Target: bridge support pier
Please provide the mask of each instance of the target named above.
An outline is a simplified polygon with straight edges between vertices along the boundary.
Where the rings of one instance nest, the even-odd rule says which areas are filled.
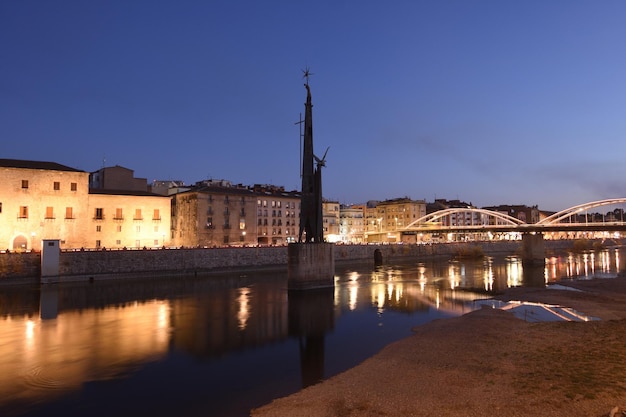
[[[530,266],[541,266],[545,265],[545,246],[543,233],[537,232],[522,233],[522,264]]]

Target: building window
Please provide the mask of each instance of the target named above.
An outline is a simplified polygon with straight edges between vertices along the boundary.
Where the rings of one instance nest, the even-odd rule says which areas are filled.
[[[56,191],[60,190],[60,182],[55,181],[53,184],[53,189]]]
[[[65,216],[66,219],[73,219],[73,208],[71,207],[66,207],[66,211]]]
[[[20,218],[28,218],[28,206],[20,206],[19,217]]]
[[[117,232],[121,232],[122,231],[122,227],[123,226],[119,225],[117,227]]]
[[[48,219],[54,219],[53,208],[48,206],[47,208],[46,206],[46,211],[45,218]]]
[[[212,217],[207,217],[206,224],[206,228],[210,229],[214,228],[213,227]]]
[[[103,212],[103,208],[95,208],[95,214],[94,218],[98,220],[100,220],[104,219]]]
[[[160,213],[159,209],[154,209],[153,216],[153,220],[161,220]]]
[[[155,239],[154,242],[154,246],[158,246],[159,242],[159,241]]]
[[[2,204],[0,201],[0,213],[2,213]]]
[[[101,246],[101,240],[96,240],[96,248],[100,248]]]
[[[141,209],[136,209],[135,212],[134,220],[142,220],[142,213]]]
[[[135,246],[138,247],[140,247],[140,240],[136,240],[135,242]]]
[[[141,230],[141,226],[137,225],[136,228],[136,232],[138,232],[138,234]]]
[[[27,180],[23,180],[21,181],[22,185],[22,189],[28,189],[29,187],[29,181]]]
[[[116,208],[115,219],[116,220],[122,220],[123,218],[123,212],[122,208]]]
[[[71,184],[71,191],[77,191],[77,183],[73,182]]]
[[[96,232],[101,232],[101,225],[97,225],[96,228]]]
[[[246,223],[244,218],[241,218],[239,224],[239,229],[241,230],[245,230],[246,228]]]

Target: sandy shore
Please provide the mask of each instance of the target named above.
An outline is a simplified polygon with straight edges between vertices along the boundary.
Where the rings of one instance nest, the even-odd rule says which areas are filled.
[[[415,328],[415,335],[391,345],[358,366],[319,384],[251,411],[253,417],[308,416],[591,416],[626,416],[626,277],[570,282],[563,285],[580,290],[513,288],[496,298],[503,300],[520,300],[562,305],[602,320],[585,322],[551,322],[529,323],[499,309],[484,308],[457,318],[440,320]]]

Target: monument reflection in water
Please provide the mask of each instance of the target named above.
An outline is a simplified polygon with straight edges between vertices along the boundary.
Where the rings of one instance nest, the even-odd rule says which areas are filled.
[[[439,318],[456,316],[474,309],[473,299],[485,297],[485,292],[520,285],[539,285],[565,278],[601,276],[609,277],[623,271],[622,254],[616,250],[549,258],[543,273],[528,280],[519,260],[514,257],[476,261],[439,261],[375,269],[364,267],[338,269],[336,288],[291,295],[286,289],[286,275],[258,274],[200,278],[159,279],[150,281],[117,281],[25,287],[1,287],[0,303],[0,415],[65,416],[205,415],[218,416],[248,415],[249,410],[349,368],[371,356],[391,342],[410,335],[412,327]]]

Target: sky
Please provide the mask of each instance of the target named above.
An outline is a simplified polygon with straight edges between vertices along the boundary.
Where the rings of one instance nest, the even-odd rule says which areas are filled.
[[[206,179],[225,179],[237,184],[272,184],[300,190],[300,120],[306,98],[302,71],[309,67],[313,107],[314,154],[321,155],[329,147],[323,178],[323,197],[346,204],[405,197],[422,200],[459,199],[480,207],[503,204],[524,204],[555,211],[592,201],[626,196],[626,1],[532,0],[389,0],[246,1],[242,0],[60,0],[0,1],[0,158],[51,161],[90,172],[105,166],[122,165],[146,180],[180,180],[190,184]]]

